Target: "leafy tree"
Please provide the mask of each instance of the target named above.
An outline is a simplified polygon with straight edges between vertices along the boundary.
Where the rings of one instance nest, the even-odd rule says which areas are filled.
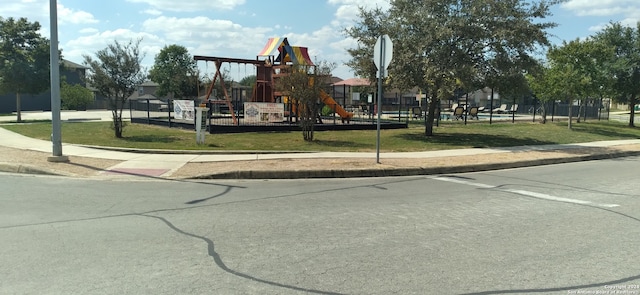
[[[64,81],[63,80],[61,88],[61,101],[63,109],[76,110],[84,110],[89,105],[95,101],[95,96],[93,92],[79,84],[71,85]]]
[[[166,46],[156,55],[154,64],[149,73],[149,78],[160,85],[156,93],[160,96],[170,95],[170,99],[177,98],[182,98],[192,95],[197,86],[197,73],[196,62],[185,47],[173,44],[175,45]]]
[[[210,95],[209,99],[216,99],[220,100],[225,99],[224,96],[225,91],[230,91],[231,88],[234,82],[231,77],[229,69],[224,68],[220,70],[220,74],[218,77],[212,76],[206,76],[206,75],[201,78],[203,87],[205,91],[211,91],[211,95]],[[211,87],[212,81],[214,78],[216,79],[212,90]],[[222,86],[224,82],[224,87]]]
[[[251,87],[255,86],[257,79],[256,75],[250,75],[245,77],[240,80],[239,84],[243,86],[247,86]]]
[[[37,94],[46,91],[50,85],[50,57],[49,52],[50,48],[49,41],[38,33],[41,25],[37,22],[30,22],[25,18],[16,19],[12,18],[5,19],[0,16],[0,93],[16,93],[16,103],[17,121],[21,123],[21,94]]]
[[[525,77],[527,81],[528,86],[535,98],[542,102],[542,123],[546,124],[547,111],[544,107],[546,102],[553,101],[560,97],[564,97],[563,91],[564,90],[553,86],[559,80],[553,76],[556,73],[546,64],[541,64],[538,68],[527,73]]]
[[[601,99],[606,95],[617,93],[614,84],[616,75],[612,72],[616,59],[614,53],[614,47],[608,44],[601,38],[590,38],[582,40],[578,39],[564,43],[560,46],[552,46],[547,53],[547,63],[538,70],[527,75],[527,79],[531,88],[536,96],[543,101],[548,101],[560,98],[568,100],[571,106],[576,98],[582,100],[577,122],[580,122],[580,115],[589,99],[596,97]],[[569,120],[569,129],[573,120]],[[543,123],[546,119],[543,112]],[[570,118],[572,116],[570,107]]]
[[[116,41],[105,48],[96,52],[96,59],[86,55],[84,56],[85,64],[90,68],[87,77],[89,84],[97,89],[100,94],[107,98],[112,114],[114,132],[117,138],[122,138],[122,133],[124,128],[124,124],[122,118],[122,112],[125,104],[128,98],[145,79],[145,75],[141,66],[141,62],[145,55],[139,51],[139,46],[142,40],[140,39],[135,42],[131,40],[127,44],[122,44]]]
[[[634,107],[638,102],[638,96],[640,93],[640,21],[635,27],[625,27],[618,23],[612,23],[600,32],[596,34],[595,39],[610,47],[611,51],[609,60],[612,61],[607,65],[603,66],[608,75],[613,78],[610,89],[616,99],[627,103],[631,109],[630,116],[629,127],[634,127],[634,120],[635,118]]]
[[[347,35],[357,40],[358,47],[349,51],[353,58],[349,63],[357,73],[373,80],[375,71],[371,62],[375,40],[379,35],[388,34],[394,42],[394,59],[389,68],[392,85],[401,89],[406,89],[416,86],[428,93],[429,102],[425,133],[428,137],[433,135],[433,126],[436,110],[441,100],[451,96],[455,89],[476,83],[480,80],[490,83],[500,77],[511,76],[516,77],[535,64],[531,54],[538,48],[549,44],[545,30],[556,25],[539,21],[549,15],[549,7],[563,0],[520,1],[516,0],[392,0],[390,9],[386,12],[378,8],[370,11],[360,8],[360,19],[356,25],[346,30]]]
[[[550,67],[546,73],[547,85],[548,89],[543,91],[557,95],[557,97],[566,97],[569,101],[569,116],[568,127],[571,128],[572,120],[572,107],[574,99],[579,99],[582,101],[577,121],[580,122],[580,113],[589,97],[602,96],[604,87],[609,84],[610,79],[602,69],[609,63],[609,54],[611,51],[601,42],[591,39],[584,40],[576,40],[568,42],[563,42],[562,46],[553,46],[548,52],[547,57]]]
[[[584,63],[587,62],[588,56],[583,47],[585,45],[578,40],[568,42],[563,42],[563,46],[559,47],[555,46],[550,49],[547,56],[551,64],[551,69],[552,87],[559,91],[563,91],[564,96],[569,100],[569,113],[568,128],[572,127],[572,108],[574,100],[583,96],[586,88],[591,84],[585,71]]]
[[[279,79],[277,83],[276,88],[284,94],[292,99],[296,105],[299,118],[303,134],[304,141],[313,141],[314,137],[314,126],[320,110],[320,102],[319,100],[321,92],[330,84],[331,72],[335,67],[333,63],[323,62],[317,65],[312,67],[301,65],[293,65],[288,75]]]

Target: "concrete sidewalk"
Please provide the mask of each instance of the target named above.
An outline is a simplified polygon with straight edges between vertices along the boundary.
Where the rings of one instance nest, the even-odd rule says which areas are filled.
[[[258,152],[228,153],[192,151],[164,151],[160,153],[144,150],[131,150],[63,144],[63,154],[70,157],[71,163],[43,163],[52,150],[51,142],[31,138],[0,128],[0,146],[10,150],[2,154],[12,154],[11,159],[0,157],[0,171],[51,174],[110,179],[126,179],[135,176],[158,178],[301,178],[403,176],[490,170],[627,156],[640,155],[640,139],[609,141],[560,145],[526,146],[502,148],[481,148],[380,154],[381,164],[375,163],[376,153],[332,152],[288,153],[262,153]],[[81,172],[76,172],[79,166],[86,168]]]

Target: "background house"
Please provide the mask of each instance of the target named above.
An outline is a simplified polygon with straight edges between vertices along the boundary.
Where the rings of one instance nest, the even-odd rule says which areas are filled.
[[[88,67],[63,59],[62,63],[63,67],[60,73],[62,81],[65,81],[69,84],[74,85],[78,84],[91,90],[91,87],[87,87],[85,78]],[[50,89],[42,93],[34,95],[28,94],[21,94],[21,111],[51,111],[51,94]],[[16,112],[16,93],[7,93],[0,95],[0,113],[11,113]],[[93,104],[86,107],[89,109],[105,109],[109,107],[105,99],[97,95]]]

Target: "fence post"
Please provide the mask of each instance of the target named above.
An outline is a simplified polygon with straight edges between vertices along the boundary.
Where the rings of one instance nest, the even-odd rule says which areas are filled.
[[[599,102],[597,111],[598,121],[602,120],[601,119],[602,101],[603,103],[602,97],[600,97],[600,101]]]
[[[147,124],[150,125],[150,102],[148,98],[146,101],[147,117]]]
[[[402,94],[398,100],[398,122],[401,122],[401,117],[402,101]],[[396,92],[396,96],[397,98],[397,94]]]
[[[167,107],[168,117],[168,123],[170,129],[172,124],[171,117],[172,102],[172,99],[170,99],[169,98]]]
[[[133,119],[132,106],[132,100],[129,100],[130,116],[130,121],[134,120]],[[137,107],[137,102],[136,105]]]
[[[516,104],[516,99],[514,96],[513,100],[512,109],[511,107],[512,119],[512,123],[515,123],[515,114],[516,110],[514,109]]]

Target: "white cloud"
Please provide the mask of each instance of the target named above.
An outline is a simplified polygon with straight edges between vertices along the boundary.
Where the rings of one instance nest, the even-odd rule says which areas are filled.
[[[205,17],[184,18],[168,17],[163,16],[146,20],[143,24],[143,30],[157,34],[162,35],[167,44],[179,44],[192,47],[194,55],[210,55],[226,57],[245,58],[255,58],[255,56],[262,47],[268,38],[267,34],[273,31],[273,29],[264,27],[246,27],[228,20],[222,20],[212,19]]]
[[[194,0],[186,1],[164,0],[127,0],[128,2],[139,3],[145,3],[156,9],[164,11],[188,11],[219,10],[229,10],[245,3],[245,0]]]
[[[142,12],[142,13],[152,15],[159,16],[157,15],[162,15],[162,11],[155,9],[148,9],[143,11]]]
[[[81,64],[84,60],[83,55],[94,57],[96,52],[105,48],[115,41],[125,44],[132,40],[133,42],[141,38],[140,50],[147,54],[143,62],[147,68],[153,63],[153,58],[165,42],[159,37],[155,35],[147,33],[134,31],[126,29],[116,29],[83,36],[77,38],[66,43],[62,46],[64,58]]]
[[[389,0],[329,0],[328,2],[329,4],[338,6],[335,15],[338,20],[350,21],[354,20],[357,16],[359,12],[358,7],[362,7],[366,9],[371,9],[379,7],[383,9],[387,9],[391,6]]]
[[[24,17],[31,21],[38,21],[43,26],[48,26],[50,20],[49,15],[50,1],[36,0],[24,0],[18,1],[0,0],[0,7],[3,7],[0,11],[0,16],[17,18]],[[68,8],[63,5],[58,3],[57,6],[58,22],[60,25],[69,24],[77,24],[98,23],[98,21],[92,14],[85,11],[72,9]]]
[[[603,30],[608,24],[606,23],[602,23],[597,25],[589,27],[589,29],[588,30],[592,32],[599,32]]]
[[[14,0],[0,0],[0,16],[7,18],[10,17],[16,18],[24,17],[32,21],[37,21],[41,23],[41,24],[46,21],[48,24],[49,16],[49,4],[43,1],[25,0],[18,1]]]
[[[346,49],[357,47],[357,42],[350,38],[344,36],[342,29],[352,26],[359,19],[359,6],[368,9],[373,9],[378,8],[385,10],[390,9],[390,0],[328,0],[327,2],[331,5],[337,6],[334,18],[330,23],[331,27],[331,31],[324,31],[332,34],[324,39],[324,44],[320,44],[319,48],[325,48],[322,58],[337,64],[337,68],[334,71],[334,75],[344,78],[347,78],[353,75],[352,69],[343,64],[351,58]],[[313,34],[322,35],[319,32]]]
[[[84,28],[80,30],[79,29],[79,33],[86,34],[95,34],[99,32],[99,30],[95,28],[91,28],[87,27],[89,28]]]
[[[83,11],[76,11],[65,7],[61,4],[58,4],[57,7],[58,20],[60,24],[70,23],[77,24],[98,23],[98,20],[90,13]]]
[[[640,15],[637,15],[637,17],[632,17],[626,18],[620,21],[620,23],[624,26],[634,27],[635,26],[640,22]]]
[[[607,16],[622,15],[640,17],[640,3],[636,0],[602,0],[598,1],[590,0],[571,0],[562,4],[561,7],[574,13],[579,16],[598,16],[602,17]]]

